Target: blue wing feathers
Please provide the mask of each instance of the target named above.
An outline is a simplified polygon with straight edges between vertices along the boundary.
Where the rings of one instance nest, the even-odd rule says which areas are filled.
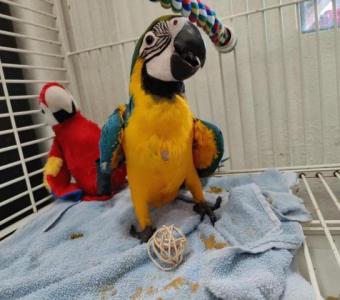
[[[113,152],[119,148],[120,144],[120,135],[124,128],[125,121],[122,115],[120,108],[117,108],[111,115],[108,120],[105,124],[102,129],[100,140],[100,162],[101,170],[106,173],[111,173],[111,163]]]

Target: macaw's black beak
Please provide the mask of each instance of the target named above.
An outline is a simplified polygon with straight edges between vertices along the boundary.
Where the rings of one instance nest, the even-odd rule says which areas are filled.
[[[174,47],[175,51],[171,58],[171,71],[174,78],[179,81],[182,81],[192,76],[198,69],[204,65],[206,56],[206,51],[203,39],[197,27],[188,21],[177,35],[174,40]]]
[[[74,102],[72,102],[72,111],[70,113],[63,109],[58,111],[54,113],[53,114],[53,115],[58,122],[59,123],[61,123],[72,117],[76,114],[76,108]]]

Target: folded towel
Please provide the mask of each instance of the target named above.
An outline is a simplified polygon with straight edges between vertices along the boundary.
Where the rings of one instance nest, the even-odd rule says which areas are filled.
[[[233,246],[216,252],[205,259],[204,284],[216,297],[227,299],[278,299],[284,293],[288,269],[291,265],[295,250],[299,248],[303,241],[303,233],[300,225],[296,222],[280,222],[256,184],[250,184],[235,188],[231,190],[229,199],[222,208],[221,218],[214,228],[208,227],[209,231],[216,230]]]
[[[48,210],[38,214],[34,220],[0,243],[0,299],[192,299],[280,299],[297,299],[289,297],[295,293],[301,295],[301,299],[313,299],[311,287],[291,266],[295,251],[303,243],[303,234],[300,224],[296,221],[309,220],[309,215],[301,201],[289,192],[289,188],[294,182],[294,175],[285,176],[274,170],[257,175],[237,177],[215,177],[204,182],[208,200],[213,201],[219,192],[223,199],[222,206],[216,213],[219,219],[213,228],[206,218],[201,224],[198,215],[193,212],[192,204],[182,201],[176,201],[151,213],[156,226],[175,224],[186,234],[188,241],[188,248],[182,265],[172,272],[159,271],[147,256],[146,245],[129,236],[129,229],[135,218],[128,188],[117,195],[111,200],[104,202],[81,202],[67,211],[56,225],[47,232],[43,232],[70,203],[62,201],[55,201]]]

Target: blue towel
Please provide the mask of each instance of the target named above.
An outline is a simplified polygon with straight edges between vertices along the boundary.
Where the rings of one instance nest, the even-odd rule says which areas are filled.
[[[314,299],[311,287],[295,270],[292,264],[295,252],[301,245],[304,239],[301,225],[296,221],[306,221],[311,218],[300,200],[290,193],[289,188],[296,180],[296,176],[291,173],[285,177],[274,169],[257,175],[236,177],[215,177],[205,181],[206,196],[211,202],[219,195],[213,192],[212,186],[223,188],[220,194],[223,199],[221,208],[215,212],[219,218],[213,228],[206,218],[201,224],[198,216],[192,210],[192,204],[182,201],[175,201],[163,208],[152,211],[152,217],[156,226],[175,224],[187,235],[188,247],[182,265],[172,272],[159,271],[147,256],[146,245],[129,236],[130,225],[135,222],[134,210],[131,205],[130,192],[126,189],[107,202],[81,202],[67,211],[56,225],[47,232],[43,232],[70,203],[57,201],[47,210],[38,214],[34,220],[0,243],[0,299],[146,299],[296,299],[295,295],[299,295],[299,299]]]

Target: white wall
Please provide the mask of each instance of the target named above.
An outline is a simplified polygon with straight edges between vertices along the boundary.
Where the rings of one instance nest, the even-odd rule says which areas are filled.
[[[206,37],[208,56],[205,68],[187,82],[187,96],[194,112],[203,119],[212,121],[222,128],[231,156],[230,167],[234,169],[276,166],[335,163],[340,159],[340,114],[337,74],[339,55],[339,34],[332,31],[320,31],[320,39],[316,33],[300,34],[297,11],[295,5],[281,8],[282,16],[278,9],[233,19],[233,26],[240,40],[235,53],[219,55]],[[69,0],[63,2],[72,51],[112,42],[138,37],[155,17],[172,12],[163,9],[159,4],[144,0]],[[83,112],[90,118],[102,124],[118,103],[126,102],[128,97],[128,75],[134,42],[82,53],[71,57],[75,67]],[[209,2],[219,16],[225,16],[273,5],[280,4],[279,0],[217,0]],[[223,86],[226,94],[224,100],[219,59],[222,63]]]

